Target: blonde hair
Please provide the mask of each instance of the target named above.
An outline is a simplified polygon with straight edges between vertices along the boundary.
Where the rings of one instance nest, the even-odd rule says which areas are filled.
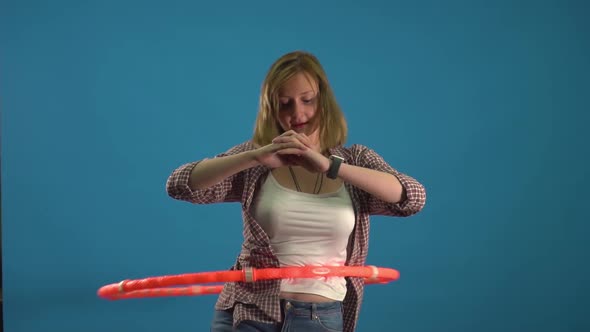
[[[262,85],[259,103],[259,108],[254,130],[253,142],[259,146],[263,146],[271,143],[272,139],[281,134],[283,131],[277,119],[279,108],[279,90],[290,78],[299,73],[303,73],[315,80],[318,85],[319,91],[318,95],[319,127],[320,146],[322,151],[345,143],[347,136],[347,124],[328,81],[327,76],[318,59],[310,53],[302,51],[293,51],[282,56],[272,64]]]

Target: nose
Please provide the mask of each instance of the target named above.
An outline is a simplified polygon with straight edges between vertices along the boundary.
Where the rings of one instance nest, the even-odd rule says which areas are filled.
[[[299,101],[295,101],[293,107],[293,114],[295,115],[299,115],[303,113],[304,105]]]

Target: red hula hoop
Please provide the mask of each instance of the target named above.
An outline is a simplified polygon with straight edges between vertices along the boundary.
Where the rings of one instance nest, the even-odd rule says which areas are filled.
[[[98,291],[98,297],[110,300],[175,296],[191,296],[211,294],[217,294],[222,291],[223,285],[202,286],[194,284],[209,283],[238,282],[254,282],[262,280],[293,278],[342,277],[353,277],[364,278],[365,284],[384,284],[398,279],[400,274],[397,270],[372,266],[306,266],[300,267],[265,268],[264,269],[246,268],[242,270],[205,272],[153,277],[133,280],[124,280],[120,282],[103,286]],[[186,287],[172,287],[183,285]]]

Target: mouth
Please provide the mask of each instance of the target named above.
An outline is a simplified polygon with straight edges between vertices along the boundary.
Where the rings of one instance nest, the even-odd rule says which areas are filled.
[[[306,123],[300,123],[292,124],[292,129],[297,130],[303,129],[308,123],[309,122],[304,122]]]

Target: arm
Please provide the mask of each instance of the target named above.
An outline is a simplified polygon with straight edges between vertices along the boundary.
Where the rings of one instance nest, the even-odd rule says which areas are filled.
[[[244,175],[242,171],[255,165],[251,159],[252,147],[248,143],[244,143],[229,150],[210,159],[208,158],[183,165],[174,170],[167,180],[166,189],[169,196],[173,198],[199,204],[204,204],[220,202],[230,202],[239,201],[244,187]]]
[[[193,167],[190,174],[188,184],[191,190],[200,190],[205,189],[218,183],[225,179],[230,177],[237,173],[257,165],[257,163],[253,155],[252,151],[245,151],[234,155],[228,155],[205,160]]]
[[[380,156],[372,150],[361,145],[353,145],[346,162],[341,165],[338,175],[342,180],[362,190],[363,205],[367,207],[369,213],[394,216],[409,216],[417,213],[425,206],[426,194],[424,187],[416,180],[395,170]],[[292,141],[299,149],[286,149],[278,153],[290,156],[291,161],[304,167],[313,172],[327,172],[330,165],[330,160],[319,152],[319,148],[304,134],[289,131],[272,140],[274,143],[285,144]]]
[[[169,195],[173,198],[201,204],[221,202],[234,202],[240,200],[244,189],[244,170],[260,165],[270,168],[285,166],[285,161],[279,156],[278,152],[285,149],[290,150],[297,150],[297,144],[292,142],[276,144],[269,144],[263,147],[255,147],[252,142],[247,142],[232,148],[228,151],[213,158],[186,164],[176,169],[168,179],[166,187]]]
[[[398,203],[406,198],[406,192],[398,178],[391,174],[367,168],[342,163],[338,175],[343,181],[349,183],[358,188],[366,192],[387,203]]]
[[[357,187],[365,192],[364,200],[371,214],[387,215],[392,216],[410,216],[415,214],[422,210],[426,201],[426,192],[424,186],[413,178],[394,169],[379,155],[371,149],[358,145],[352,147],[354,160],[352,162],[354,165],[343,163],[338,176],[343,180]]]

